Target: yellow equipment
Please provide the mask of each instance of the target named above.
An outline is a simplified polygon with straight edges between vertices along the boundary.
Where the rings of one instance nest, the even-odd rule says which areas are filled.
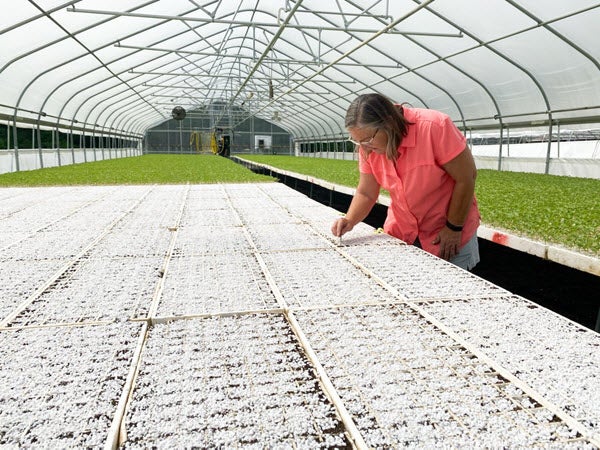
[[[196,131],[192,131],[190,134],[190,147],[194,148],[194,143],[195,145],[195,151],[198,153],[202,152],[201,151],[201,136],[200,132]]]
[[[200,153],[208,153],[210,152],[214,154],[218,154],[218,147],[217,142],[216,133],[209,131],[192,131],[190,134],[190,148],[195,150],[195,152]]]

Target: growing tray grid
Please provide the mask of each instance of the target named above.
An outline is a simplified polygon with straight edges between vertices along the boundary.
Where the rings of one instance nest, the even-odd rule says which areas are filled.
[[[284,209],[274,204],[268,208],[260,208],[256,209],[252,208],[237,208],[236,210],[240,217],[243,224],[248,226],[259,225],[282,224],[286,224],[301,223],[301,219],[294,216]]]
[[[149,310],[153,294],[160,276],[159,271],[163,258],[155,257],[153,258],[123,258],[81,259],[53,283],[7,325],[12,327],[72,323],[114,321],[146,316]]]
[[[217,201],[221,204],[222,208],[216,209],[212,208],[208,209],[197,207],[192,208],[188,206],[184,210],[180,225],[187,228],[206,227],[204,226],[217,227],[226,227],[241,226],[242,223],[238,216],[231,208],[224,199],[218,199]],[[203,206],[204,202],[198,202]]]
[[[473,299],[455,302],[430,302],[419,305],[433,315],[459,335],[473,344],[538,391],[552,402],[584,425],[595,439],[600,440],[600,342],[600,334],[558,316],[525,299],[515,296],[507,296],[500,299],[496,298]]]
[[[212,255],[193,257],[173,257],[166,275],[157,313],[158,317],[185,316],[203,314],[217,314],[227,312],[249,311],[275,308],[279,307],[264,274],[261,270],[254,254],[212,254]]]
[[[284,193],[271,193],[267,191],[268,190],[263,188],[260,190],[265,191],[265,194],[272,198],[274,202],[283,207],[290,210],[295,211],[299,209],[309,209],[311,208],[320,210],[331,209],[333,216],[341,214],[339,212],[312,199],[307,196],[297,192],[295,195],[284,195]]]
[[[290,198],[288,202],[281,202],[281,199],[277,199],[278,203],[279,204],[288,211],[300,218],[304,221],[309,223],[322,222],[328,223],[331,225],[332,221],[343,216],[343,214],[333,208],[316,203],[314,200],[306,199],[309,203],[304,206],[297,205],[293,206],[289,205],[295,201],[295,198]],[[371,229],[373,228],[362,222],[356,225],[355,230],[359,227],[367,227]]]
[[[276,203],[258,190],[257,190],[255,196],[238,196],[238,193],[232,194],[228,194],[228,198],[231,203],[232,207],[237,210],[241,209],[244,210],[267,210],[278,207],[277,203]]]
[[[19,242],[27,238],[31,233],[27,232],[17,231],[8,231],[4,232],[0,231],[0,255],[4,255],[4,250],[14,245],[18,245]]]
[[[140,198],[140,200],[132,210],[120,221],[119,226],[121,228],[132,230],[173,227],[179,219],[182,202],[185,201],[187,193],[187,186],[160,186],[154,188],[146,195]]]
[[[20,260],[0,259],[0,272],[2,280],[0,284],[0,323],[26,299],[33,295],[42,285],[63,267],[67,264],[67,259],[43,260]]]
[[[190,185],[189,188],[188,198],[195,203],[198,201],[202,203],[207,200],[219,199],[224,201],[227,198],[226,185],[222,184],[197,184],[195,185]]]
[[[328,240],[317,234],[309,225],[293,223],[289,224],[253,225],[246,226],[250,236],[256,247],[261,252],[327,248],[331,247]]]
[[[177,239],[174,244],[173,254],[177,256],[186,257],[227,254],[250,254],[253,250],[246,236],[242,227],[228,226],[183,226],[178,229]]]
[[[68,230],[58,231],[41,232],[30,235],[16,244],[2,250],[2,258],[18,261],[49,260],[72,258],[78,254],[85,248],[92,243],[99,233],[96,231],[89,230],[73,233]]]
[[[376,274],[383,282],[407,299],[437,299],[475,297],[499,295],[507,295],[507,291],[495,285],[411,245],[398,245],[394,246],[384,246],[373,252],[370,246],[346,246],[342,251],[351,258],[359,262],[370,273]]]
[[[294,314],[349,412],[369,447],[386,448],[407,446],[422,448],[444,447],[461,448],[534,447],[575,448],[592,447],[578,431],[572,428],[533,398],[429,322],[407,305],[352,307],[341,309],[298,311]]]
[[[8,199],[12,213],[0,220],[0,231],[8,224],[16,240],[1,248],[0,323],[10,316],[9,327],[0,331],[0,405],[0,445],[31,447],[38,440],[49,447],[98,447],[118,429],[145,334],[139,330],[149,328],[147,347],[140,360],[140,373],[126,417],[127,447],[145,447],[220,442],[228,446],[271,447],[295,445],[308,448],[349,446],[349,439],[328,398],[332,399],[354,438],[354,424],[369,446],[461,447],[492,446],[562,448],[600,448],[599,348],[598,335],[409,245],[360,224],[341,241],[330,235],[331,224],[340,214],[276,182],[251,185],[85,187],[44,190],[0,190],[0,210]],[[13,206],[22,191],[27,208],[16,210]],[[15,231],[13,217],[23,218],[23,228]],[[268,366],[270,383],[258,383]],[[329,395],[325,395],[314,374],[318,373]],[[236,372],[242,358],[249,371]],[[49,212],[61,200],[60,214]],[[210,417],[198,409],[209,405]],[[12,391],[26,399],[20,405]],[[229,395],[240,390],[249,395]]]
[[[134,230],[115,227],[100,240],[89,253],[89,258],[102,258],[133,257],[146,258],[156,256],[162,257],[166,256],[171,241],[172,233],[168,227],[157,227]]]
[[[261,254],[267,268],[287,305],[291,308],[299,308],[326,307],[336,305],[345,305],[390,302],[396,300],[393,296],[346,259],[333,250],[312,249],[292,252],[281,252],[265,253]]]
[[[227,448],[249,447],[254,448],[350,448],[347,436],[333,406],[322,391],[310,365],[282,315],[253,315],[185,320],[155,325],[150,332],[125,421],[126,438],[124,448],[172,447]]]
[[[128,374],[131,360],[142,326],[133,322],[97,326],[53,327],[0,331],[0,429],[0,448],[99,448],[104,445]]]

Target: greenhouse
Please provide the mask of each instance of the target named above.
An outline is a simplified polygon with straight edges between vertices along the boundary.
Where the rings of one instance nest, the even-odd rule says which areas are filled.
[[[600,1],[463,0],[18,0],[4,6],[0,27],[0,448],[324,448],[600,448],[600,301],[591,298],[592,322],[582,323],[363,222],[342,237],[332,235],[332,224],[344,216],[337,200],[357,194],[359,154],[345,122],[350,104],[361,94],[378,93],[405,107],[439,111],[448,117],[471,150],[477,167],[482,224],[474,236],[585,272],[591,291],[600,279],[600,44],[596,34],[600,17]],[[384,185],[377,207],[392,208]],[[511,194],[521,189],[525,205],[517,205]],[[502,217],[491,213],[504,205],[512,209]],[[357,143],[371,146],[376,133]],[[541,217],[520,216],[522,207]]]

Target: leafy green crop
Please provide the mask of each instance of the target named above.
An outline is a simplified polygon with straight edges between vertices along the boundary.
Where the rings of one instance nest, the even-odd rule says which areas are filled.
[[[479,170],[476,193],[478,198],[483,222],[489,225],[498,226],[524,236],[589,252],[596,255],[600,255],[600,180],[527,173],[501,172],[490,170]]]
[[[278,156],[260,155],[243,155],[243,159],[269,165],[294,172],[308,175],[342,185],[349,186],[355,186],[358,184],[359,176],[357,161],[339,160],[321,158],[301,157],[277,155]]]
[[[0,186],[39,186],[62,185],[104,185],[127,184],[170,184],[193,183],[248,182],[274,181],[271,177],[257,175],[228,159],[213,155],[146,155],[137,157],[123,158],[35,170],[9,173],[0,175]]]

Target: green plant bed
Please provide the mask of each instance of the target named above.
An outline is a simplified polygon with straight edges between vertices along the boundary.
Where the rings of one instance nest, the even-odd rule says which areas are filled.
[[[193,183],[225,183],[274,181],[274,178],[255,174],[230,160],[216,155],[143,155],[145,156],[122,158],[28,171],[14,172],[0,175],[0,186],[40,186],[63,185],[105,185],[128,184],[170,184]]]
[[[304,174],[346,186],[357,186],[359,178],[358,162],[349,160],[339,160],[323,158],[299,157],[278,155],[274,156],[268,155],[240,155],[242,158],[256,162],[269,165],[290,171]]]
[[[476,191],[483,223],[491,227],[501,228],[514,234],[540,241],[556,244],[596,256],[600,256],[600,180],[527,173],[501,172],[490,170],[479,170]],[[359,175],[356,161],[348,161],[319,158],[281,156],[243,155],[246,159],[287,170],[312,176],[342,185],[356,187]]]
[[[562,245],[596,255],[600,255],[600,180],[528,173],[500,172],[492,170],[479,170],[476,193],[479,201],[483,222],[489,225],[503,228],[534,239]]]

